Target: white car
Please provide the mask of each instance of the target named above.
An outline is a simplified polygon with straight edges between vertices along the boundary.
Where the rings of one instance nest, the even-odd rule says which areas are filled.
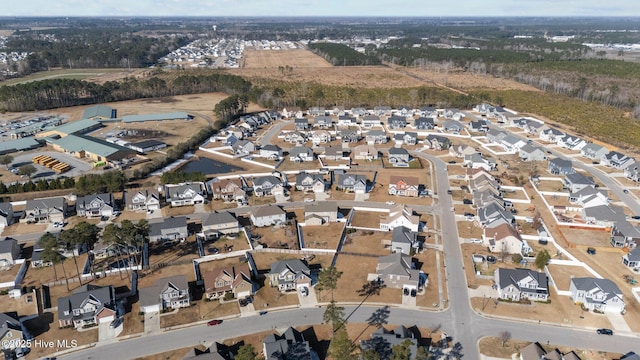
[[[473,238],[468,240],[470,241],[469,242],[473,244],[481,244],[483,241],[481,239]]]
[[[306,198],[305,197],[304,202],[314,202],[314,199],[310,198]]]
[[[394,205],[397,204],[393,201],[387,201],[386,204],[389,205]]]
[[[301,295],[304,297],[308,296],[309,292],[308,288],[305,286],[299,289]]]

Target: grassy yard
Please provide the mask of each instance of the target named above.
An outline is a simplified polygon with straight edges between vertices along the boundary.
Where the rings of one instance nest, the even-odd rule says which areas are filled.
[[[310,248],[328,249],[333,250],[337,249],[341,234],[344,228],[345,223],[327,223],[327,224],[312,226],[305,226],[301,227],[305,247]]]

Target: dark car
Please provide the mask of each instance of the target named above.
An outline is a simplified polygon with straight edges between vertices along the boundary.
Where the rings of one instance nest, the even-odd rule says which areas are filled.
[[[463,199],[463,204],[467,205],[471,205],[473,204],[472,200],[468,199]]]
[[[497,259],[495,256],[490,255],[486,257],[487,262],[492,264],[496,263]]]
[[[240,299],[239,302],[240,307],[244,307],[248,305],[248,301],[247,303],[246,299]]]
[[[597,333],[601,335],[609,335],[609,336],[613,335],[613,331],[610,329],[604,328],[600,328],[602,329],[597,329]]]
[[[452,190],[447,190],[447,194],[451,195],[452,194]]]
[[[215,320],[211,320],[206,324],[209,326],[213,326],[218,325],[222,323],[222,320],[214,319]]]
[[[416,297],[417,293],[418,292],[414,289],[412,289],[411,292],[411,297]]]
[[[596,249],[592,247],[588,247],[587,249],[587,253],[591,255],[595,255],[596,253]]]
[[[409,290],[408,288],[404,288],[403,292],[405,296],[409,295]]]
[[[628,189],[624,189],[623,191],[626,195],[627,193],[628,195],[629,191]]]
[[[457,162],[453,160],[451,161],[449,161],[448,164],[456,164]]]
[[[635,215],[631,217],[632,219],[636,220],[640,220],[640,215]]]

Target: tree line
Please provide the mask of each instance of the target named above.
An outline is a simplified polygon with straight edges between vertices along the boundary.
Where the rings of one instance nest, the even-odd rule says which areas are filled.
[[[354,66],[377,65],[381,64],[380,60],[377,57],[361,53],[343,44],[318,42],[319,43],[311,43],[307,46],[311,51],[322,57],[334,66]]]

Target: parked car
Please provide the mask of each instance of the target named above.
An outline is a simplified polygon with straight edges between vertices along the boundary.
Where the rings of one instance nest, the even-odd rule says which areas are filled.
[[[389,205],[395,205],[395,202],[393,201],[387,201],[386,204]]]
[[[403,293],[405,296],[408,296],[410,291],[409,290],[408,288],[404,288]]]
[[[304,297],[308,296],[309,292],[309,289],[305,286],[304,286],[299,289],[300,294]]]
[[[587,249],[587,253],[591,255],[595,255],[596,253],[596,249],[592,247],[588,247]]]
[[[223,322],[222,320],[214,319],[215,320],[211,320],[206,324],[209,326],[213,326],[221,324]]]
[[[632,219],[636,220],[640,220],[640,215],[635,215],[631,217]]]
[[[599,328],[601,329],[597,329],[597,334],[603,335],[607,335],[611,336],[613,335],[613,331],[611,329],[605,328]]]
[[[456,164],[457,162],[453,160],[451,161],[449,161],[448,164]]]
[[[452,190],[447,190],[447,194],[451,195],[452,194]]]
[[[412,289],[410,293],[411,297],[416,297],[417,293],[416,289]]]
[[[497,259],[495,256],[489,255],[489,257],[488,255],[486,259],[487,261],[487,262],[492,264],[496,263]]]
[[[304,198],[304,202],[314,202],[314,199],[310,198]]]
[[[259,314],[261,316],[265,315],[269,312],[265,311],[260,311]]]
[[[628,189],[624,189],[623,191],[626,195],[627,193],[628,195],[629,191]]]
[[[484,241],[481,240],[483,239],[473,238],[469,240],[470,243],[475,244],[480,244]]]
[[[472,200],[468,199],[463,199],[463,204],[467,205],[471,205],[473,204]]]

